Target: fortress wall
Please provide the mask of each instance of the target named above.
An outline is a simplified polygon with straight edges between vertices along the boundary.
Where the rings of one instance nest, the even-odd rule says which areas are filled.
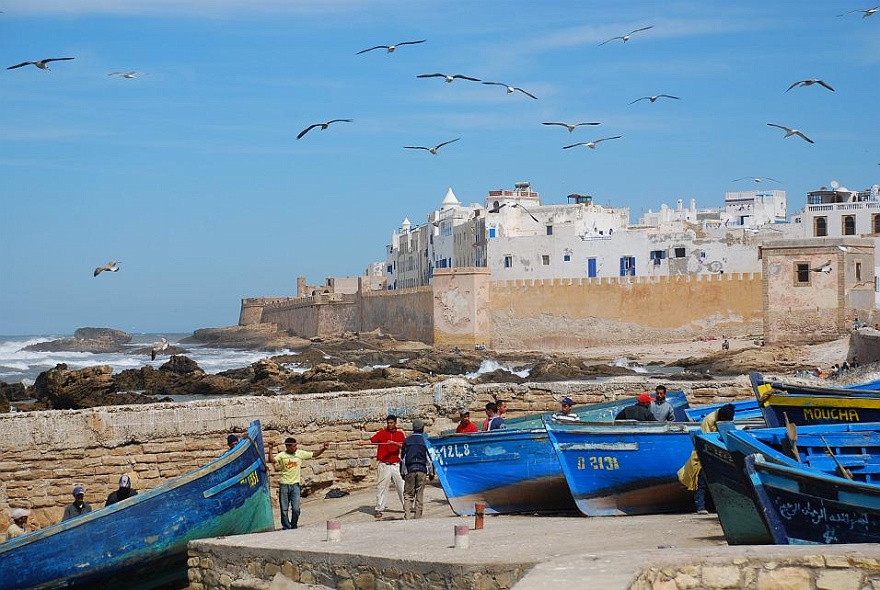
[[[642,343],[653,338],[686,339],[704,335],[718,336],[732,332],[761,332],[763,312],[761,274],[731,274],[663,277],[627,277],[595,279],[565,279],[498,281],[490,283],[491,347],[500,350],[567,350],[613,343]]]
[[[392,291],[362,291],[360,299],[360,331],[366,332],[379,329],[399,339],[421,341],[429,344],[433,343],[433,290],[430,286]]]

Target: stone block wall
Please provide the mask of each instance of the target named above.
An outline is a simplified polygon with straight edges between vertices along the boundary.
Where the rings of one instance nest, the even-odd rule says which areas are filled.
[[[395,291],[362,291],[359,301],[360,309],[359,330],[365,332],[380,329],[398,339],[419,341],[433,344],[433,324],[432,303],[433,291],[429,286]]]

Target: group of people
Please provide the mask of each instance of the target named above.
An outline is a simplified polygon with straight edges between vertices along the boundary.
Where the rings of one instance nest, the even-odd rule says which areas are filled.
[[[671,403],[666,399],[667,389],[664,385],[658,385],[655,389],[655,394],[653,398],[646,392],[638,395],[636,404],[626,407],[615,416],[615,420],[657,421],[662,422],[667,421],[671,422],[675,421],[674,409]]]

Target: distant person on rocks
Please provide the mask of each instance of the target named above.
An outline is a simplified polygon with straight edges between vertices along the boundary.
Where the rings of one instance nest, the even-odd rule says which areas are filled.
[[[579,416],[571,411],[574,405],[573,400],[566,396],[561,399],[560,402],[561,407],[560,411],[553,414],[553,419],[561,421],[579,421]]]
[[[655,389],[655,399],[651,401],[649,407],[653,415],[657,421],[664,421],[675,422],[675,417],[673,405],[666,399],[667,390],[664,385],[658,385]]]
[[[401,448],[406,438],[403,432],[397,428],[397,417],[390,413],[386,418],[386,427],[376,433],[367,441],[361,441],[361,445],[373,444],[377,446],[376,458],[377,462],[377,495],[374,518],[380,520],[386,507],[386,496],[389,483],[393,483],[402,506],[404,502],[404,483],[399,468]]]
[[[424,437],[424,422],[420,419],[414,419],[413,424],[413,433],[407,437],[401,450],[400,472],[404,479],[404,497],[403,501],[404,519],[421,519],[423,514],[423,496],[427,478],[433,480],[434,476],[434,467],[429,457]]]
[[[497,405],[493,402],[489,402],[485,405],[486,419],[484,422],[483,431],[489,431],[504,428],[504,419],[498,414]]]
[[[84,496],[85,490],[83,486],[78,485],[73,488],[72,493],[74,498],[73,502],[65,507],[62,519],[62,522],[81,515],[86,514],[92,511],[91,506],[84,501]]]
[[[456,428],[456,433],[470,433],[479,431],[478,425],[470,420],[470,412],[467,410],[461,410],[460,413],[460,421]]]
[[[688,460],[677,473],[679,481],[690,491],[694,491],[694,500],[696,514],[708,514],[706,499],[707,487],[697,452],[693,450]],[[731,404],[726,404],[720,408],[704,417],[700,425],[701,431],[706,432],[718,432],[717,423],[724,421],[733,421],[736,407]]]
[[[725,337],[722,343],[722,350],[726,351],[729,350],[730,346],[729,340],[726,338]]]
[[[638,396],[636,404],[626,407],[615,416],[615,420],[657,421],[655,417],[651,411],[650,406],[652,399],[648,393],[644,392]]]
[[[277,454],[273,451],[277,443],[273,441],[268,442],[268,461],[274,465],[274,470],[281,473],[279,491],[279,501],[282,529],[297,529],[300,515],[301,485],[301,467],[304,460],[315,458],[319,457],[328,447],[329,443],[325,442],[321,448],[316,451],[299,450],[297,440],[291,436],[284,440],[285,450]]]
[[[28,532],[27,527],[27,522],[30,512],[29,510],[22,508],[17,508],[12,510],[11,515],[13,522],[7,529],[5,539],[7,541],[20,536]]]
[[[229,434],[227,437],[227,444],[229,449],[231,449],[238,443],[239,439],[235,434]]]
[[[109,506],[133,496],[137,495],[138,492],[131,487],[131,482],[130,478],[126,473],[120,477],[119,486],[117,490],[108,495],[105,506]]]

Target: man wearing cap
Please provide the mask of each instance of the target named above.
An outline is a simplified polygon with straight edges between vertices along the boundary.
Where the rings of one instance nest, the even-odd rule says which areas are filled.
[[[561,408],[559,412],[553,414],[553,419],[561,421],[579,421],[579,416],[571,411],[574,404],[570,398],[566,396],[560,400]]]
[[[424,437],[424,422],[417,418],[412,423],[413,433],[407,437],[401,450],[400,472],[404,479],[404,497],[403,501],[404,519],[417,519],[422,518],[423,510],[423,495],[427,478],[434,479],[434,470],[432,462],[429,457]]]
[[[131,482],[130,478],[126,473],[120,477],[119,486],[117,490],[109,494],[105,503],[106,507],[126,499],[129,497],[137,495],[138,492],[131,487]]]
[[[231,449],[238,443],[239,439],[235,434],[229,434],[227,437],[227,444],[229,449]]]
[[[456,433],[470,433],[479,431],[477,424],[470,420],[470,412],[466,409],[460,411],[460,421],[456,428]]]
[[[377,473],[378,477],[377,488],[377,498],[374,516],[376,520],[382,519],[386,504],[386,495],[389,483],[393,483],[402,505],[403,501],[404,483],[399,468],[401,448],[406,438],[403,432],[397,428],[397,417],[390,413],[386,418],[386,427],[378,431],[367,441],[360,441],[361,445],[376,444]]]
[[[301,484],[301,467],[304,460],[318,457],[328,448],[329,443],[325,442],[319,450],[313,452],[298,449],[296,438],[289,437],[284,440],[285,451],[274,455],[276,443],[272,440],[268,444],[268,461],[273,464],[276,472],[280,471],[279,501],[282,529],[297,529],[300,514]]]
[[[6,534],[6,539],[7,541],[19,536],[24,535],[27,531],[27,522],[30,512],[28,509],[20,508],[12,509],[11,515],[13,522],[7,529]]]
[[[671,404],[666,398],[667,391],[665,385],[658,385],[655,389],[655,399],[650,402],[650,409],[656,420],[661,422],[665,421],[674,422],[675,418],[674,409]]]
[[[84,487],[80,485],[76,485],[73,489],[72,493],[74,498],[73,502],[65,507],[62,519],[62,522],[81,515],[91,512],[92,509],[90,505],[84,502]]]
[[[615,416],[615,420],[657,421],[651,412],[650,407],[652,399],[648,393],[644,392],[638,396],[636,404],[626,407]]]

